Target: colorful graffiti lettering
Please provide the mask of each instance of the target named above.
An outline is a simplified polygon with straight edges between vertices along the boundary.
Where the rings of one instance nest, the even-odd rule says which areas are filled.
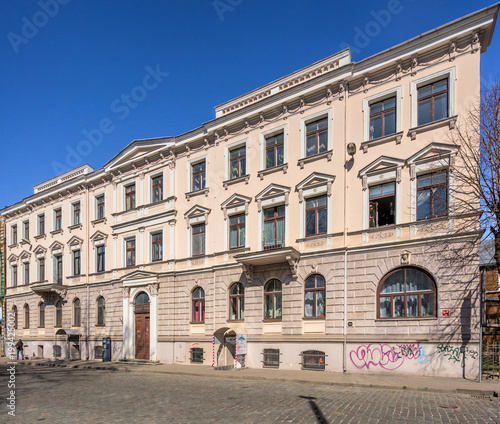
[[[404,361],[404,357],[402,356],[389,345],[385,344],[371,344],[369,345],[360,345],[357,349],[350,352],[350,358],[353,364],[359,369],[365,368],[369,369],[370,365],[379,366],[387,370],[394,370],[400,367]]]
[[[399,344],[395,347],[385,344],[372,344],[368,345],[360,345],[357,349],[350,352],[350,357],[353,364],[359,369],[365,368],[369,369],[370,366],[379,366],[387,370],[394,370],[398,368],[403,364],[405,360],[417,360],[421,363],[429,361],[426,358],[427,354],[424,346],[419,344]]]

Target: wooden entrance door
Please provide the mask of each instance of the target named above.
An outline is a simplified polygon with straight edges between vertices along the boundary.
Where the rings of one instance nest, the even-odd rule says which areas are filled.
[[[135,337],[135,354],[136,359],[144,359],[149,360],[150,348],[150,317],[149,313],[135,313],[135,328],[136,332]]]

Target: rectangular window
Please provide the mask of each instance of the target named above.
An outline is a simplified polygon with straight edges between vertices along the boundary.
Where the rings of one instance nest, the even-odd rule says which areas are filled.
[[[240,214],[238,215],[232,216],[229,218],[230,248],[231,249],[245,246],[245,214]]]
[[[246,174],[246,145],[238,148],[234,149],[229,152],[230,158],[230,179],[238,178]]]
[[[103,219],[105,215],[105,196],[103,195],[101,195],[96,197],[96,220]]]
[[[325,361],[326,357],[325,352],[314,350],[309,350],[301,353],[302,359],[302,369],[321,370],[325,370]]]
[[[280,350],[278,349],[264,349],[263,352],[263,367],[270,368],[279,368]]]
[[[45,279],[45,258],[39,258],[38,261],[38,280],[40,281],[44,281]]]
[[[63,270],[62,255],[56,255],[54,258],[54,280],[55,284],[62,284],[63,280]]]
[[[266,154],[265,158],[266,162],[266,168],[270,168],[276,166],[283,165],[284,161],[284,133],[280,133],[266,138]]]
[[[192,225],[192,256],[197,256],[205,254],[205,224]]]
[[[136,207],[136,203],[135,194],[136,196],[135,188],[135,184],[132,184],[125,187],[125,210],[130,210]]]
[[[38,216],[38,235],[44,235],[45,233],[45,216],[46,215],[42,214]]]
[[[418,87],[418,125],[422,125],[448,117],[448,79],[444,79],[430,84]]]
[[[12,287],[16,287],[17,286],[18,274],[18,269],[17,265],[13,265],[12,268],[12,281],[11,285]]]
[[[72,218],[73,224],[73,225],[77,225],[80,224],[80,202],[79,202],[72,204],[73,214]]]
[[[314,235],[319,234],[323,234],[327,232],[327,196],[321,196],[313,198],[306,200],[306,236]]]
[[[126,240],[126,266],[135,266],[136,262],[136,251],[135,238],[133,239]]]
[[[80,275],[81,273],[81,252],[80,250],[76,250],[74,251],[73,252],[73,275]]]
[[[29,235],[30,237],[29,230],[29,221],[24,221],[23,224],[23,239],[28,240],[29,240]]]
[[[392,182],[371,186],[369,187],[369,223],[370,227],[377,227],[387,225],[391,225],[395,223],[395,183]]]
[[[11,228],[11,244],[16,244],[18,243],[17,226],[18,225],[13,225]]]
[[[105,270],[105,246],[98,246],[96,249],[96,271],[99,272],[104,272]]]
[[[30,283],[30,267],[28,262],[23,264],[24,274],[24,279],[23,284],[27,285],[28,284]]]
[[[153,178],[152,179],[152,202],[158,202],[162,200],[163,200],[163,176],[157,176]]]
[[[203,363],[204,358],[203,355],[203,348],[191,348],[190,351],[190,359],[191,363]]]
[[[152,234],[151,238],[152,244],[152,261],[161,261],[163,257],[163,252],[162,248],[163,240],[163,234],[161,233],[154,233],[156,234]]]
[[[396,98],[394,97],[388,99],[370,104],[370,140],[392,134],[396,132]]]
[[[54,210],[54,229],[55,231],[63,229],[62,228],[62,209],[60,208]]]
[[[306,156],[310,156],[321,153],[327,151],[328,141],[328,121],[326,117],[319,120],[312,122],[306,124]]]
[[[447,193],[448,189],[447,184],[447,170],[421,175],[417,177],[417,219],[422,219],[438,217],[447,215]]]
[[[263,242],[264,250],[269,250],[283,247],[285,243],[285,206],[278,206],[270,208],[264,210],[264,227]]]
[[[195,164],[192,165],[192,191],[196,191],[204,189],[206,186],[206,179],[205,175],[206,167],[205,161]]]

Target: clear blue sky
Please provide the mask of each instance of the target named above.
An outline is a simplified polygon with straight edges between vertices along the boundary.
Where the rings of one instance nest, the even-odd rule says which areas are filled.
[[[381,0],[361,1],[306,0],[108,0],[43,0],[39,1],[3,0],[0,16],[0,50],[1,116],[0,120],[1,160],[0,208],[12,204],[33,193],[32,186],[55,176],[66,168],[88,163],[97,169],[135,139],[176,135],[194,128],[215,117],[213,107],[332,54],[349,45],[355,47],[352,60],[357,61],[460,17],[490,5],[490,1]],[[482,77],[485,82],[497,77],[500,63],[500,28],[497,28],[492,44],[482,59]],[[107,130],[100,144],[87,151],[75,152],[86,131],[91,132],[98,128],[104,118]],[[372,35],[361,45],[356,35],[359,29]],[[385,25],[372,25],[377,15]],[[156,73],[156,80],[145,76]],[[378,13],[390,9],[392,13]]]

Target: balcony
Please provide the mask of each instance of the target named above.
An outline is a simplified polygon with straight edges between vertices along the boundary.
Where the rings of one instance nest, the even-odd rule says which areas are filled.
[[[30,285],[31,290],[35,293],[39,295],[54,294],[62,295],[63,297],[67,290],[67,286],[63,284],[63,280],[62,276],[55,276],[52,283],[46,280],[42,281],[35,282]]]

